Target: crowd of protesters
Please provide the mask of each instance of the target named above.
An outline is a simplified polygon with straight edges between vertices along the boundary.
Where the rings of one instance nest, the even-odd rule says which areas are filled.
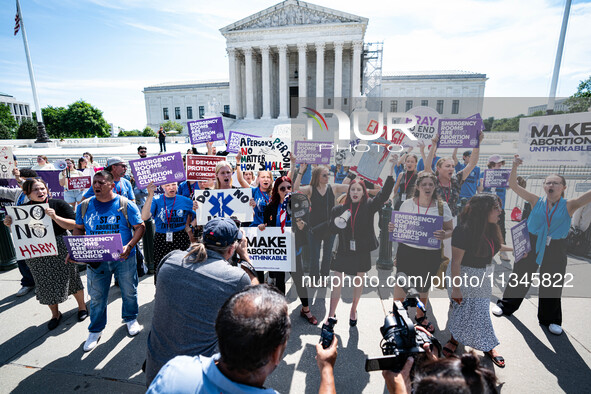
[[[282,358],[291,327],[286,305],[286,272],[257,272],[251,263],[242,227],[257,227],[262,234],[268,227],[291,228],[295,237],[295,272],[290,273],[302,305],[300,314],[310,325],[319,325],[309,305],[309,290],[304,286],[303,275],[309,272],[313,287],[320,287],[331,276],[340,278],[362,276],[373,267],[372,254],[379,246],[375,231],[375,215],[386,203],[403,213],[443,217],[443,227],[430,235],[443,245],[439,248],[399,243],[396,250],[396,271],[414,277],[432,277],[442,270],[449,278],[491,275],[494,256],[500,252],[502,259],[509,260],[505,226],[506,188],[484,189],[481,170],[478,166],[479,148],[463,152],[461,164],[454,151],[451,157],[437,157],[437,136],[425,155],[425,145],[420,143],[421,159],[408,149],[402,154],[390,154],[383,186],[374,184],[340,163],[333,167],[318,165],[296,164],[296,156],[290,172],[244,171],[225,160],[217,163],[213,181],[187,181],[162,185],[163,195],[153,183],[140,190],[128,173],[128,163],[119,157],[108,158],[103,169],[88,151],[77,160],[67,159],[58,179],[64,190],[64,200],[50,198],[48,187],[35,171],[56,170],[46,156],[39,155],[35,167],[13,171],[20,188],[0,187],[0,197],[16,205],[49,204],[45,212],[52,219],[59,255],[19,261],[22,288],[15,294],[22,297],[35,287],[37,300],[51,309],[50,330],[57,328],[63,316],[57,306],[73,294],[78,304],[78,321],[90,318],[89,335],[82,349],[89,352],[98,345],[107,322],[106,308],[113,275],[122,292],[122,318],[131,336],[139,334],[137,289],[141,239],[152,242],[154,267],[148,267],[156,286],[154,314],[148,339],[145,369],[149,392],[180,392],[203,389],[232,392],[235,385],[260,387]],[[591,191],[569,200],[563,199],[567,181],[560,175],[548,175],[544,181],[544,195],[537,196],[518,184],[517,169],[523,160],[515,156],[508,187],[532,206],[528,222],[532,251],[513,266],[514,273],[531,277],[535,272],[565,275],[566,265],[565,241],[573,212],[591,202]],[[433,370],[468,370],[481,377],[477,384],[494,389],[494,377],[483,371],[474,353],[458,358],[454,355],[460,343],[486,353],[497,367],[505,367],[490,315],[492,283],[484,281],[477,287],[451,280],[448,290],[450,300],[448,329],[452,335],[442,352],[454,361],[433,361]],[[193,192],[203,189],[230,189],[240,187],[252,189],[253,222],[239,224],[228,218],[214,218],[202,227],[195,222],[199,207]],[[120,233],[124,247],[119,260],[82,264],[69,258],[62,236],[67,235],[90,235]],[[541,286],[538,319],[553,335],[562,333],[561,288]],[[334,390],[333,368],[337,350],[337,337],[328,349],[317,346],[317,361],[322,378],[321,389]],[[498,316],[513,314],[519,307],[529,286],[508,287],[492,313]],[[411,359],[400,373],[383,373],[390,392],[405,392]],[[290,199],[294,192],[303,195],[311,207],[304,217],[291,218]],[[354,286],[348,325],[355,327],[362,316],[357,309],[364,287]],[[418,327],[430,336],[436,331],[424,310],[417,308],[415,319]],[[92,176],[92,185],[86,190],[69,190],[69,177]],[[326,320],[335,316],[342,285],[333,286]],[[506,163],[499,154],[488,158],[488,169],[499,169]],[[87,309],[79,269],[86,269],[89,304]],[[428,305],[429,285],[417,286],[422,303]],[[393,290],[393,301],[405,299],[405,291],[397,286]],[[160,153],[166,152],[165,134],[160,134]],[[227,155],[210,145],[207,154]],[[147,157],[146,146],[137,148],[139,158]],[[156,232],[152,239],[143,235],[152,229]],[[3,224],[10,226],[13,219],[7,215]],[[258,285],[268,281],[275,287]],[[396,224],[386,226],[391,233]]]

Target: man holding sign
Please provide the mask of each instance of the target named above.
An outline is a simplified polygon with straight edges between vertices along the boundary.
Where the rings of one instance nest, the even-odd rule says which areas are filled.
[[[127,171],[127,164],[121,157],[114,157],[107,159],[107,164],[104,171],[109,172],[113,178],[114,186],[113,190],[117,195],[124,196],[131,201],[135,201],[135,196],[131,182],[124,178]],[[89,198],[94,196],[94,181],[93,186],[84,194],[84,198]]]
[[[121,234],[123,245],[123,250],[118,261],[103,261],[96,268],[88,267],[87,272],[87,278],[90,298],[90,315],[89,336],[84,345],[84,351],[90,351],[96,346],[106,325],[106,310],[112,274],[117,276],[122,296],[122,318],[126,322],[128,333],[132,336],[138,334],[141,328],[137,321],[138,310],[137,289],[138,281],[135,252],[135,247],[141,238],[145,230],[144,224],[141,219],[139,210],[133,201],[114,193],[115,183],[112,175],[106,171],[100,171],[94,175],[92,191],[95,196],[79,206],[76,212],[76,225],[74,229],[74,235]]]

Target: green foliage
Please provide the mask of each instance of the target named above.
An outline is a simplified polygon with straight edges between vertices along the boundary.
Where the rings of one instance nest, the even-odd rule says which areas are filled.
[[[156,137],[157,135],[157,134],[151,127],[147,126],[146,126],[142,132],[142,134],[141,135],[145,137]]]
[[[124,130],[119,132],[118,137],[135,137],[140,135],[140,131],[138,130],[134,130],[124,131]]]
[[[63,121],[63,125],[68,137],[90,137],[94,136],[103,137],[109,137],[111,128],[103,117],[103,112],[82,100],[80,100],[69,105],[67,110],[64,115]]]
[[[519,119],[525,117],[525,115],[521,114],[516,117],[512,118],[508,118],[496,119],[493,121],[491,131],[519,131]]]
[[[493,122],[494,122],[494,117],[490,117],[488,118],[483,120],[485,131],[491,131]]]
[[[167,132],[173,130],[180,132],[184,131],[183,130],[183,126],[179,123],[170,120],[166,122],[159,125],[162,127],[163,127],[164,131]]]
[[[0,123],[0,140],[7,139],[13,139],[13,134],[11,130],[4,124],[2,123]]]
[[[31,120],[24,120],[20,125],[18,128],[16,136],[17,139],[36,139],[37,137],[37,125]]]
[[[64,107],[55,107],[50,106],[42,108],[43,120],[49,137],[54,138],[61,138],[68,137],[67,132],[63,124],[65,116],[67,109]]]
[[[8,128],[10,132],[13,132],[18,126],[18,124],[14,118],[12,114],[8,105],[2,104],[0,104],[0,124],[2,124]]]
[[[591,75],[587,80],[581,81],[577,89],[577,92],[572,95],[566,102],[570,112],[586,112],[591,106]]]

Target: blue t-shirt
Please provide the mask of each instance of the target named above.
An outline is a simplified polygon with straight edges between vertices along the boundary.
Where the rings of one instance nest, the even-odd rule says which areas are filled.
[[[108,234],[121,233],[123,246],[129,243],[133,236],[131,226],[138,225],[142,223],[140,212],[136,204],[132,200],[128,201],[127,211],[129,224],[120,210],[120,196],[116,195],[114,199],[108,202],[101,202],[94,198],[90,199],[84,218],[82,219],[80,205],[76,210],[76,224],[85,226],[85,235],[91,235]],[[135,255],[135,246],[129,255],[131,256]]]
[[[312,169],[310,165],[309,164],[306,170],[302,176],[300,183],[303,187],[303,185],[307,185],[310,183],[312,174]],[[298,172],[299,170],[299,165],[298,167]]]
[[[250,227],[254,227],[260,224],[264,223],[264,218],[263,214],[264,210],[269,202],[270,197],[268,193],[264,192],[258,187],[252,187],[252,196],[255,201],[256,205],[254,208],[254,213],[253,220]]]
[[[188,181],[184,181],[179,184],[177,194],[191,199],[193,198],[193,194],[195,190],[200,190],[198,182],[193,182],[195,183],[191,184],[190,185]]]
[[[460,194],[460,198],[470,198],[476,194],[477,190],[477,186],[480,179],[480,167],[476,166],[471,172],[467,178],[464,178],[465,180],[461,188]],[[462,171],[467,165],[457,162],[459,163],[455,167],[455,171],[458,172]]]
[[[502,203],[502,208],[504,209],[505,204],[506,192],[506,188],[502,187],[496,187],[494,191],[495,194],[501,199]],[[492,188],[484,188],[483,192],[489,193],[493,193]],[[484,173],[483,171],[480,175],[480,179],[484,179]]]
[[[423,159],[421,158],[418,163],[417,166],[417,172],[423,171],[425,169]],[[434,159],[433,159],[431,167],[433,172],[435,172],[436,165],[438,161],[441,157],[437,156],[436,155]]]
[[[191,199],[187,197],[179,195],[175,197],[167,197],[163,194],[154,197],[151,206],[151,213],[155,223],[155,231],[159,233],[165,233],[168,231],[176,232],[184,230],[187,219],[187,215],[191,214],[193,218],[197,215],[193,209],[193,203]]]
[[[126,197],[131,201],[135,201],[135,195],[133,191],[133,187],[131,183],[126,178],[121,178],[120,180],[115,182],[115,185],[113,189],[113,192],[118,195],[122,195]],[[94,191],[91,186],[84,195],[84,198],[88,198],[94,196]]]

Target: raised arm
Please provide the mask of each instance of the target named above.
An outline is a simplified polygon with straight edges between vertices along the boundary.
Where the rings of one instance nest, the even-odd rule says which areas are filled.
[[[479,158],[479,155],[480,147],[476,148],[474,148],[469,162],[465,168],[461,171],[457,173],[463,173],[462,180],[463,180],[467,179],[471,172],[476,166],[478,162]],[[484,138],[484,134],[481,130],[479,137],[479,140],[481,144]]]
[[[151,217],[151,208],[155,191],[157,187],[151,182],[147,187],[148,195],[144,204],[141,214],[141,219],[144,221],[149,220]]]
[[[454,167],[458,165],[457,153],[458,149],[457,147],[455,148],[454,149],[452,154],[452,158],[454,163]]]
[[[437,149],[437,145],[439,138],[437,134],[432,140],[432,145],[428,155],[426,159],[423,158],[424,164],[424,171],[429,172],[433,172],[432,169],[432,162],[436,154]],[[421,153],[424,158],[423,152],[425,150],[423,149]]]
[[[246,188],[250,187],[250,186],[243,176],[240,164],[241,158],[241,154],[239,151],[236,155],[236,170],[237,178],[239,182],[242,187]]]
[[[590,203],[591,203],[591,190],[590,190],[576,198],[568,200],[567,203],[567,209],[570,216],[572,216],[576,210]]]
[[[301,164],[298,172],[296,172],[293,188],[295,191],[299,191],[308,196],[309,197],[311,197],[312,191],[311,185],[301,186],[301,179],[303,175],[306,172],[308,165],[304,163],[302,164]]]
[[[517,155],[515,154],[512,168],[509,179],[509,186],[517,195],[525,200],[530,203],[533,209],[538,200],[538,196],[528,191],[517,183],[517,167],[523,163],[523,160]]]

